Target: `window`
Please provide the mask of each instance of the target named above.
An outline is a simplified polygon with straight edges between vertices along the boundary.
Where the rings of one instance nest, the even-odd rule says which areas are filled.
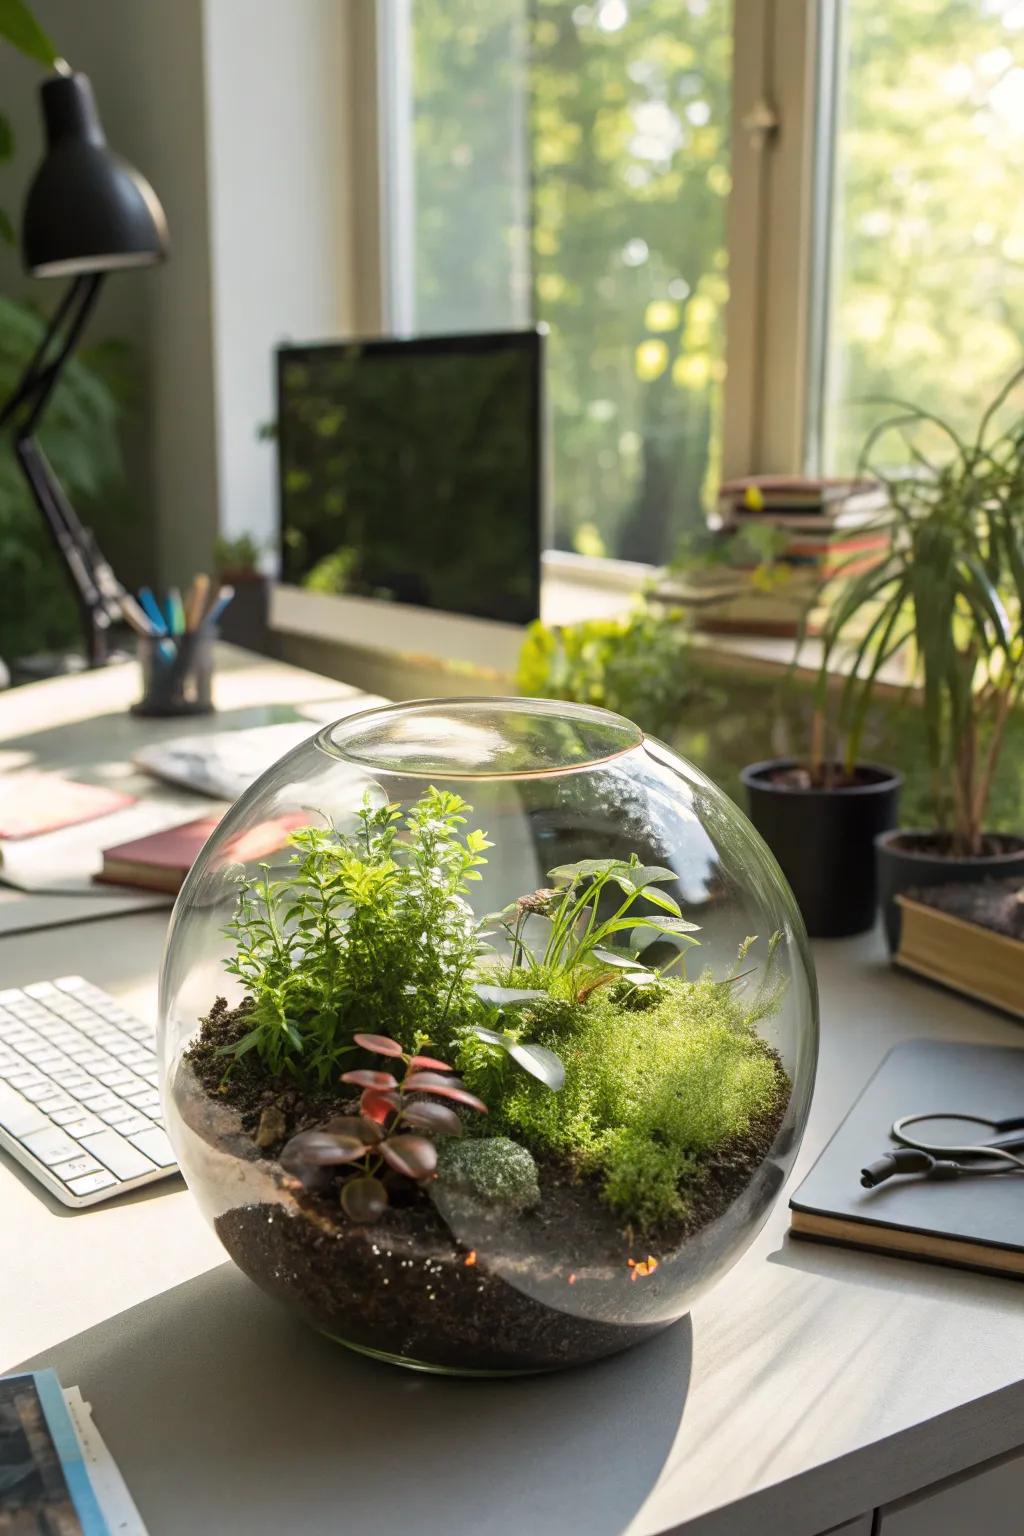
[[[840,44],[841,74],[833,219],[834,269],[829,319],[829,383],[824,452],[828,463],[843,469],[853,466],[866,428],[879,412],[870,397],[911,397],[963,429],[976,422],[980,409],[1021,360],[1024,318],[1024,4],[1019,0],[901,0],[846,0]]]
[[[536,0],[414,0],[411,6],[413,249],[410,260],[413,328],[422,331],[498,327],[543,320],[549,328],[548,395],[554,450],[553,538],[560,549],[648,561],[663,560],[714,499],[719,470],[726,297],[725,210],[729,186],[728,138],[731,20],[725,0],[595,0],[591,4]]]
[[[562,550],[660,563],[705,519],[723,474],[850,470],[882,396],[907,395],[964,425],[1020,358],[1024,323],[1024,0],[435,0],[379,0],[378,15],[405,17],[384,73],[403,83],[402,111],[385,107],[383,163],[406,211],[389,255],[395,315],[420,332],[548,323],[548,391],[554,453],[552,542]]]

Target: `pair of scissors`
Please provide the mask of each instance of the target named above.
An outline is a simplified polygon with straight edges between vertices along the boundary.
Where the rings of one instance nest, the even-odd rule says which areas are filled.
[[[871,1190],[895,1175],[907,1174],[949,1180],[968,1175],[1001,1175],[1024,1172],[1024,1157],[1018,1154],[1024,1147],[1024,1115],[995,1119],[968,1113],[930,1112],[903,1116],[894,1121],[890,1133],[898,1147],[861,1170],[861,1185]],[[946,1120],[982,1126],[992,1133],[989,1137],[962,1143],[928,1141],[910,1133],[910,1128],[921,1123]]]

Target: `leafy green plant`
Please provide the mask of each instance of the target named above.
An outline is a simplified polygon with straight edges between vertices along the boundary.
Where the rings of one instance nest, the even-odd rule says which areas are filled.
[[[856,757],[873,692],[884,665],[906,648],[912,653],[923,692],[923,713],[931,776],[932,816],[954,855],[983,853],[988,805],[1009,717],[1024,695],[1024,416],[1018,413],[1008,427],[999,427],[1000,414],[1024,379],[1024,369],[1014,373],[984,410],[974,437],[964,437],[932,412],[902,402],[867,435],[859,470],[884,484],[890,506],[879,522],[892,534],[888,554],[879,564],[841,583],[829,615],[825,637],[820,695],[824,699],[828,664],[866,609],[871,617],[857,645],[838,709],[851,764]],[[900,468],[892,468],[884,453],[894,446]]]
[[[132,376],[122,344],[107,342],[84,350],[70,359],[51,400],[38,436],[71,500],[93,506],[108,503],[123,471],[118,428],[132,390]],[[68,644],[77,635],[77,621],[64,572],[8,442],[0,442],[0,570],[3,574],[5,599],[0,609],[0,656],[16,658],[41,648]],[[0,296],[0,400],[10,396],[45,332],[45,320],[34,308]]]
[[[429,1039],[442,1044],[475,1005],[469,977],[481,949],[480,927],[464,895],[470,882],[477,879],[489,841],[480,829],[462,832],[469,808],[459,796],[430,788],[404,817],[396,804],[363,804],[353,836],[309,826],[293,834],[292,870],[275,879],[264,865],[256,878],[243,879],[236,913],[229,930],[237,946],[227,968],[241,979],[252,1002],[252,1026],[230,1050],[234,1058],[255,1050],[271,1075],[287,1071],[325,1083],[336,1075],[357,1031],[395,1036],[409,1049]]]
[[[732,982],[706,974],[691,983],[670,977],[644,994],[644,1006],[633,1008],[613,986],[594,991],[583,1003],[548,998],[520,1006],[521,1025],[565,1061],[565,1084],[555,1095],[529,1077],[511,1072],[506,1060],[466,1037],[461,1044],[457,1064],[468,1086],[488,1101],[492,1126],[532,1148],[563,1156],[581,1172],[598,1176],[606,1203],[641,1230],[687,1215],[690,1207],[686,1183],[698,1175],[701,1157],[749,1129],[753,1120],[768,1113],[787,1090],[785,1078],[757,1035],[756,1024],[777,1010],[782,990],[769,954],[761,985],[748,1000]]]
[[[621,618],[595,619],[555,628],[538,621],[529,627],[520,653],[516,684],[522,695],[564,699],[602,706],[624,715],[653,733],[665,734],[686,705],[700,695],[700,687],[694,683],[689,665],[690,645],[686,620],[678,610],[660,611],[643,602]]]
[[[467,828],[471,808],[457,795],[431,787],[404,812],[396,804],[364,802],[351,834],[308,826],[292,834],[292,864],[276,878],[267,866],[243,882],[230,932],[236,946],[227,968],[242,980],[248,997],[237,1015],[241,1032],[222,1051],[232,1069],[288,1077],[319,1092],[336,1084],[360,1090],[358,1111],[291,1139],[283,1165],[312,1187],[328,1184],[344,1168],[341,1202],[354,1221],[376,1220],[387,1204],[387,1179],[433,1177],[437,1159],[430,1135],[457,1135],[463,1127],[457,1108],[482,1111],[527,1152],[548,1152],[599,1178],[607,1203],[640,1227],[686,1215],[684,1183],[710,1149],[741,1133],[785,1091],[785,1077],[755,1032],[755,1023],[778,1008],[780,993],[773,969],[776,935],[753,1000],[737,985],[749,972],[687,980],[676,969],[698,932],[666,889],[674,871],[630,858],[586,859],[550,870],[551,887],[521,897],[499,913],[477,920],[465,896],[492,846],[482,830]],[[380,1056],[405,1063],[404,1076],[380,1068]],[[494,926],[508,938],[508,954],[493,951]],[[437,1049],[456,1061],[460,1077],[427,1050]]]
[[[214,542],[213,557],[215,570],[222,575],[253,575],[258,574],[264,549],[263,544],[250,534],[244,533],[234,537],[219,536]]]
[[[111,502],[111,493],[122,475],[118,426],[134,384],[122,344],[109,341],[80,351],[67,364],[38,435],[70,499],[94,508]],[[48,533],[7,444],[0,447],[0,572],[3,576],[5,600],[0,610],[0,657],[15,659],[45,647],[58,647],[74,642],[78,632],[74,606]],[[33,306],[0,296],[0,401],[10,396],[45,334],[45,320]],[[23,0],[0,0],[0,39],[48,69],[57,64],[57,50]],[[0,113],[0,164],[10,160],[17,146],[10,119]],[[16,236],[10,215],[0,207],[0,239],[12,245]]]
[[[677,878],[671,869],[642,865],[635,854],[627,860],[587,859],[554,868],[547,873],[554,886],[519,899],[497,916],[511,940],[511,973],[524,972],[528,988],[540,985],[576,992],[581,1002],[598,985],[617,978],[621,969],[628,982],[644,984],[655,977],[639,958],[644,946],[668,937],[681,945],[672,959],[658,971],[659,976],[683,959],[686,947],[700,942],[693,937],[699,926],[684,918],[675,899],[658,887]],[[543,948],[532,948],[527,940],[527,923],[536,916],[546,920]],[[629,947],[611,947],[616,936],[629,932]],[[655,914],[636,907],[643,902],[660,909]],[[617,890],[603,916],[602,905]]]
[[[0,40],[4,41],[29,58],[49,68],[57,63],[56,49],[39,24],[28,5],[22,0],[0,0]],[[9,161],[15,152],[16,142],[14,131],[9,119],[5,114],[0,114],[0,164]],[[8,244],[15,244],[15,233],[13,223],[8,213],[0,207],[0,239]]]

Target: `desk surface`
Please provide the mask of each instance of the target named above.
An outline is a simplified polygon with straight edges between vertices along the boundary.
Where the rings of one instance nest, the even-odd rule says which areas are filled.
[[[63,1211],[4,1158],[0,1164],[0,1272],[6,1304],[0,1311],[0,1371],[46,1363],[84,1391],[153,1535],[334,1536],[339,1529],[545,1536],[647,1536],[680,1530],[698,1536],[812,1536],[867,1509],[1011,1449],[1024,1439],[1024,1293],[1018,1283],[789,1241],[783,1200],[750,1250],[684,1322],[628,1355],[559,1376],[490,1383],[448,1381],[408,1374],[353,1356],[304,1329],[232,1269],[180,1183],[81,1214]],[[888,970],[878,936],[816,946],[823,1015],[821,1064],[810,1122],[794,1177],[799,1180],[880,1058],[895,1041],[917,1037],[1022,1044],[1019,1028],[987,1011]],[[144,913],[0,939],[0,986],[78,969],[150,1017],[167,915]],[[251,671],[239,661],[239,689],[263,704],[288,685],[324,698],[338,686],[262,662]],[[9,700],[29,716],[39,756],[57,761],[61,731],[40,692],[64,686],[45,683]],[[0,739],[20,743],[0,698]],[[68,703],[84,723],[80,694],[70,689]]]

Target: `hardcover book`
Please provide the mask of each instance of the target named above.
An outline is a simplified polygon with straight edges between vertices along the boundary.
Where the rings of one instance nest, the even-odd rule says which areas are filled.
[[[915,1175],[894,1177],[872,1189],[861,1187],[861,1169],[896,1147],[890,1128],[901,1116],[969,1114],[996,1120],[1024,1114],[1024,1049],[914,1040],[889,1052],[790,1201],[791,1233],[796,1237],[1024,1278],[1024,1204],[1020,1174],[963,1176],[953,1180],[934,1180]],[[921,1139],[948,1144],[984,1141],[986,1126],[947,1118],[922,1123],[915,1128]]]

